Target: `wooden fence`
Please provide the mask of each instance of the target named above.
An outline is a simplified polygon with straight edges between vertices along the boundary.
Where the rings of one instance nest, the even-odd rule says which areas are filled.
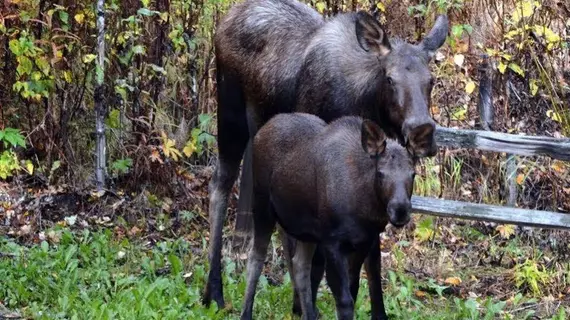
[[[492,88],[492,68],[489,67],[488,58],[484,55],[480,70],[479,102],[478,106],[482,130],[467,130],[438,127],[436,131],[436,139],[439,145],[445,147],[475,149],[496,152],[503,152],[507,154],[507,175],[506,183],[509,188],[508,206],[499,206],[438,199],[418,196],[412,196],[412,204],[414,212],[438,216],[476,220],[480,220],[537,227],[564,229],[570,229],[570,214],[545,211],[522,209],[512,207],[516,199],[516,162],[513,155],[532,156],[545,156],[564,161],[570,161],[570,139],[562,139],[540,136],[529,136],[501,133],[491,131],[493,120],[491,88]]]

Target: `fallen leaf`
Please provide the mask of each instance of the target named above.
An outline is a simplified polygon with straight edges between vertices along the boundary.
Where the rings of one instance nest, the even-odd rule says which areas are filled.
[[[466,83],[465,90],[467,94],[472,94],[476,86],[474,82],[471,80],[470,80]]]
[[[555,160],[551,166],[552,169],[559,173],[563,173],[567,171],[566,170],[564,163],[561,161]]]
[[[463,54],[456,54],[453,59],[454,59],[454,63],[459,66],[462,67],[463,63],[464,63],[465,57]]]
[[[525,177],[524,174],[518,174],[516,178],[516,182],[518,185],[522,185],[524,182]]]
[[[416,296],[422,298],[422,297],[426,297],[427,295],[427,293],[423,291],[419,290],[416,290],[415,293]]]
[[[554,121],[559,122],[561,122],[562,119],[561,119],[560,115],[556,112],[552,110],[547,110],[546,114],[547,116],[548,117]]]
[[[25,225],[20,228],[20,234],[22,235],[26,235],[30,233],[31,233],[31,226],[29,225]]]
[[[509,239],[511,235],[514,235],[515,231],[514,225],[508,224],[504,225],[500,225],[496,227],[496,230],[500,232],[501,237],[505,239]]]
[[[65,217],[64,219],[66,223],[70,226],[72,226],[76,223],[77,215],[72,215],[74,216]]]
[[[455,286],[458,286],[462,282],[460,278],[458,277],[450,277],[446,279],[445,279],[444,283],[447,284]]]
[[[508,65],[506,65],[501,62],[497,65],[499,66],[497,67],[500,73],[503,74],[505,73],[507,66]]]

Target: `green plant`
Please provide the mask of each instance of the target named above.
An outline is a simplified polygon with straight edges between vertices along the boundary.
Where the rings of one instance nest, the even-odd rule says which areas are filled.
[[[0,178],[5,179],[11,176],[14,171],[20,169],[20,166],[18,158],[14,150],[18,146],[22,147],[26,147],[25,139],[22,135],[19,130],[12,128],[5,128],[4,130],[0,130],[0,142],[1,140],[5,149],[0,155]],[[28,171],[32,173],[33,169],[33,165],[28,161],[25,166]]]
[[[523,286],[527,286],[531,291],[535,295],[541,295],[542,292],[540,288],[541,285],[546,285],[549,281],[549,276],[547,272],[544,267],[540,268],[536,261],[529,259],[527,259],[524,263],[516,265],[514,269],[514,277],[516,286],[519,288]]]
[[[112,162],[111,167],[112,172],[117,175],[120,174],[127,174],[132,166],[133,162],[131,158],[126,158],[124,159],[119,159]]]

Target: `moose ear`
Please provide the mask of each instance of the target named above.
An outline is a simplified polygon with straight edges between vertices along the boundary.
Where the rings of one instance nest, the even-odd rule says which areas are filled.
[[[386,136],[384,132],[377,124],[370,120],[365,119],[362,123],[361,130],[361,141],[363,149],[371,156],[376,156],[381,155],[385,151],[386,143]]]
[[[431,59],[435,53],[435,51],[441,47],[444,43],[446,39],[448,32],[449,28],[449,24],[448,19],[446,15],[439,15],[436,20],[434,25],[426,37],[422,41],[419,46],[427,53],[429,58]]]
[[[391,47],[388,37],[376,19],[375,19],[369,14],[363,11],[358,11],[355,28],[358,42],[361,48],[368,52],[371,51],[383,56],[389,54]]]

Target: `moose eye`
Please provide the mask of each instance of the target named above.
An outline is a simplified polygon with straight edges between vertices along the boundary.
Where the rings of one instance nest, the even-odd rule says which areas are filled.
[[[393,85],[393,79],[391,77],[387,77],[386,80],[389,85]]]

